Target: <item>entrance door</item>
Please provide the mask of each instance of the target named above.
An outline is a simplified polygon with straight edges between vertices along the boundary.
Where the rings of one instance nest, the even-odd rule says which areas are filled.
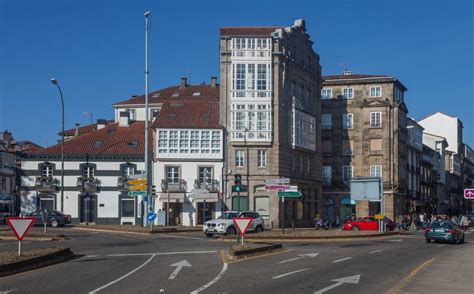
[[[81,198],[80,218],[80,222],[83,223],[95,223],[96,207],[96,196],[94,195],[82,195]]]
[[[135,225],[135,197],[122,197],[121,200],[121,208],[120,212],[121,218],[121,224],[130,224]]]
[[[204,210],[204,202],[198,202],[197,219],[197,223],[198,225],[202,225],[203,223],[203,209],[205,212],[205,221],[208,221],[213,219],[213,213],[215,210],[215,202],[206,202],[206,205]]]
[[[50,210],[54,210],[55,208],[55,196],[51,195],[44,195],[42,194],[38,197],[40,197],[39,205],[39,209],[40,211],[44,211],[45,209]]]

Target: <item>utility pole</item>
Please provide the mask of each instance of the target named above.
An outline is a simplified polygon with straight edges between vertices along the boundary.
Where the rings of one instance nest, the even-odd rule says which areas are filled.
[[[61,135],[62,133],[61,146],[61,197],[60,195],[61,201],[61,212],[64,212],[64,101],[62,91],[60,86],[58,82],[55,78],[51,78],[51,83],[57,86],[58,89],[60,94],[62,110],[61,123],[62,121],[62,130]]]
[[[145,139],[144,137],[145,144],[144,148],[145,150],[145,174],[146,180],[147,203],[143,205],[144,211],[143,216],[143,226],[145,227],[148,225],[146,216],[148,212],[152,211],[150,192],[150,181],[151,179],[149,169],[149,146],[148,142],[149,124],[148,117],[149,113],[148,96],[149,69],[148,68],[148,16],[150,15],[150,11],[144,12],[145,22],[145,121],[144,125],[145,131]]]

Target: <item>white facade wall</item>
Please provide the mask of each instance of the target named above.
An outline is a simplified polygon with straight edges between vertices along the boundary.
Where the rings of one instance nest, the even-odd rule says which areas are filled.
[[[119,113],[124,111],[133,110],[134,110],[135,114],[135,117],[130,117],[132,120],[137,121],[145,121],[145,107],[142,105],[132,105],[128,106],[118,106],[114,107],[114,116],[115,122],[119,122]],[[155,105],[149,105],[149,119],[151,119],[152,110],[162,108],[158,106],[154,104]]]
[[[441,113],[436,113],[417,122],[425,129],[425,132],[446,138],[448,145],[445,150],[451,151],[457,153],[458,151],[458,144],[460,140],[458,137],[458,118],[454,117],[451,117]]]

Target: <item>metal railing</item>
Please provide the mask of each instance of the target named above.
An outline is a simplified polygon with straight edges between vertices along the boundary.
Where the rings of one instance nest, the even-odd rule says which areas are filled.
[[[55,192],[59,191],[60,181],[56,179],[51,176],[38,176],[40,177],[36,177],[35,186],[35,190],[39,192]]]
[[[96,178],[92,177],[88,177],[82,176],[83,177],[78,177],[77,180],[76,186],[81,190],[79,191],[88,192],[96,192],[99,190],[100,186],[100,181]]]
[[[214,179],[213,179],[207,182],[203,182],[202,179],[196,179],[194,183],[194,188],[197,189],[206,189],[210,192],[219,192],[219,181]]]
[[[181,179],[173,181],[165,179],[161,181],[161,188],[163,192],[184,192],[187,190],[186,181]]]
[[[125,192],[129,190],[129,185],[128,183],[129,177],[125,176],[119,176],[117,180],[117,187],[119,191]]]

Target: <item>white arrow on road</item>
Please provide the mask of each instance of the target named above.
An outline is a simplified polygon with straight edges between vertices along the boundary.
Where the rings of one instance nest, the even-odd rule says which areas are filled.
[[[175,278],[184,266],[185,267],[192,267],[192,265],[186,260],[182,260],[182,261],[175,263],[169,266],[176,267],[174,271],[173,271],[169,277],[169,279],[175,279]]]
[[[286,260],[281,261],[279,262],[280,264],[292,261],[301,259],[306,257],[310,257],[313,258],[319,255],[319,253],[311,253],[307,254],[302,254],[298,255],[298,257],[293,258]]]
[[[350,276],[332,280],[333,282],[337,282],[336,283],[332,285],[325,288],[319,290],[313,293],[314,294],[320,294],[337,287],[341,285],[346,283],[349,284],[358,284],[360,279],[361,274],[356,275]]]

